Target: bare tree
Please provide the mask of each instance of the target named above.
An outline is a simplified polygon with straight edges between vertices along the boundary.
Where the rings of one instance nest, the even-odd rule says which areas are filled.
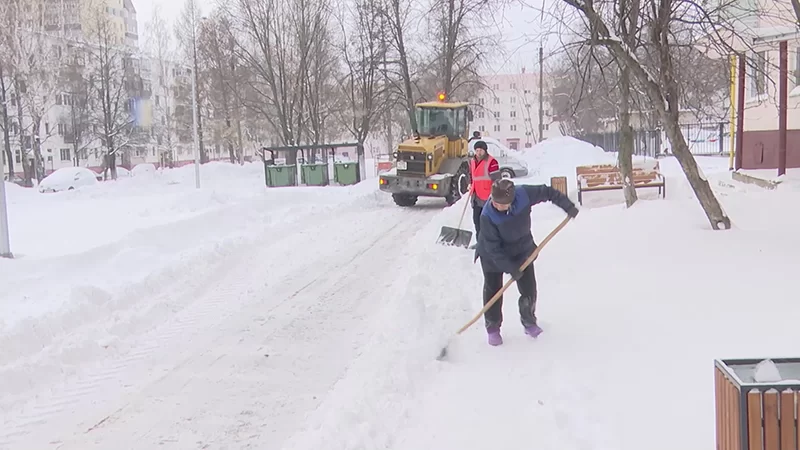
[[[11,91],[11,79],[13,75],[11,62],[13,57],[12,38],[11,32],[15,29],[10,22],[13,17],[10,4],[3,1],[0,5],[0,120],[0,127],[3,133],[3,139],[4,157],[9,169],[9,179],[13,179],[15,173],[14,166],[15,162],[11,144],[11,133],[12,119],[8,107]]]
[[[7,105],[9,98],[10,86],[8,85],[6,72],[7,72],[6,64],[0,56],[0,128],[2,128],[3,135],[4,157],[9,169],[9,179],[12,180],[15,173],[14,168],[14,160],[11,146],[10,131],[12,124]]]
[[[176,151],[177,147],[175,115],[173,69],[175,69],[176,56],[173,46],[172,36],[159,6],[155,6],[152,17],[146,27],[147,38],[146,43],[147,53],[151,59],[155,77],[154,82],[157,91],[153,105],[153,130],[160,161],[164,164],[169,165],[173,164],[177,158]]]
[[[36,57],[30,54],[30,49],[28,42],[32,29],[38,28],[41,23],[37,14],[41,9],[36,5],[34,0],[20,0],[5,3],[4,19],[3,42],[5,48],[4,63],[4,73],[7,69],[8,84],[10,89],[9,98],[5,104],[7,113],[9,104],[14,108],[11,112],[13,116],[12,122],[6,127],[17,132],[19,158],[22,164],[25,186],[31,186],[36,165],[31,166],[29,152],[33,147],[34,138],[25,106],[25,97],[28,92],[26,76],[31,72],[31,64],[27,57]]]
[[[89,157],[86,152],[89,145],[95,140],[92,132],[91,89],[86,73],[85,57],[80,50],[68,56],[69,60],[62,70],[63,88],[62,103],[66,106],[66,110],[62,115],[61,119],[66,123],[65,142],[72,142],[72,159],[75,166],[80,166],[81,159],[85,160]]]
[[[313,37],[308,57],[308,76],[306,80],[305,92],[306,126],[309,137],[307,141],[313,144],[320,144],[326,141],[328,128],[332,128],[334,120],[330,120],[336,112],[341,110],[342,98],[338,89],[336,80],[340,75],[338,68],[340,60],[337,56],[335,47],[332,43],[334,37],[327,19],[330,15],[326,13],[316,17],[321,22],[316,26],[317,32]],[[307,155],[311,162],[315,161],[316,150],[310,150]]]
[[[377,118],[384,115],[389,106],[390,99],[381,66],[385,62],[387,54],[387,43],[383,32],[381,6],[377,0],[356,0],[351,8],[344,7],[340,10],[346,11],[347,17],[339,17],[342,37],[340,50],[346,71],[339,79],[339,87],[347,101],[347,106],[340,111],[340,120],[358,143],[363,144],[371,132]]]
[[[479,70],[484,60],[486,49],[498,46],[498,42],[487,32],[495,26],[493,22],[494,15],[504,6],[506,0],[433,0],[428,15],[432,19],[429,34],[436,37],[438,44],[434,46],[435,50],[431,56],[437,79],[435,87],[444,91],[448,97],[468,99],[482,88]]]
[[[242,116],[242,107],[240,99],[245,95],[242,88],[246,71],[237,64],[236,47],[235,38],[231,31],[230,22],[226,16],[216,13],[201,27],[199,47],[201,62],[206,69],[208,82],[208,101],[214,112],[214,118],[209,119],[217,134],[228,150],[228,155],[232,163],[242,162],[243,153]]]
[[[308,99],[308,80],[317,39],[324,38],[327,24],[325,4],[318,0],[293,0],[289,1],[269,0],[235,0],[234,22],[243,37],[237,41],[238,58],[248,66],[250,74],[244,105],[259,114],[268,122],[282,144],[291,145],[303,142],[307,128],[306,103]]]
[[[618,158],[618,163],[623,184],[623,190],[626,206],[631,207],[638,199],[635,187],[632,162],[632,158],[634,150],[634,131],[631,125],[631,109],[633,101],[631,93],[632,87],[630,68],[626,63],[618,58],[615,58],[619,71],[620,103],[619,117],[620,121],[620,138]],[[618,34],[626,46],[634,52],[639,46],[638,38],[640,34],[639,30],[640,0],[618,0],[615,9]]]
[[[204,144],[204,132],[202,112],[204,95],[202,79],[203,68],[200,63],[198,48],[198,43],[201,23],[203,19],[196,0],[185,0],[183,11],[175,26],[175,34],[183,53],[185,60],[191,68],[191,75],[194,79],[195,87],[196,118],[199,150],[201,163],[208,162],[208,156]]]
[[[92,112],[92,128],[97,130],[96,134],[105,150],[103,165],[105,178],[110,173],[112,179],[116,179],[117,156],[122,154],[121,150],[134,138],[134,113],[136,106],[130,92],[134,84],[142,81],[136,77],[136,66],[141,62],[133,57],[131,50],[124,46],[120,35],[106,14],[104,2],[96,2],[89,10],[87,41],[84,49],[87,54],[88,75],[89,83],[94,88],[91,96]]]
[[[627,66],[649,97],[671,143],[672,149],[709,220],[713,229],[730,229],[730,219],[725,213],[705,177],[701,175],[680,128],[679,121],[681,91],[678,82],[673,47],[684,43],[679,35],[680,29],[687,20],[687,15],[698,20],[715,16],[693,2],[678,0],[661,0],[649,3],[642,13],[642,35],[646,37],[646,51],[654,62],[653,67],[648,67],[625,41],[616,36],[609,22],[591,0],[562,0],[576,11],[588,22],[592,44],[605,46],[618,62]]]
[[[392,45],[394,60],[392,67],[397,67],[393,75],[387,75],[386,80],[391,80],[393,85],[397,89],[399,98],[406,112],[411,129],[414,134],[418,133],[418,126],[415,114],[415,97],[412,79],[411,59],[409,53],[407,32],[410,28],[412,2],[408,0],[383,0],[382,13],[384,19],[382,26],[388,29],[389,41]],[[395,78],[394,74],[400,75]]]
[[[38,32],[26,33],[22,32],[18,34],[20,54],[21,58],[17,67],[18,80],[25,83],[25,89],[20,91],[18,97],[22,104],[24,113],[27,117],[30,125],[30,133],[33,138],[31,143],[34,155],[34,173],[38,182],[44,178],[44,163],[41,146],[50,137],[57,133],[67,135],[65,127],[54,127],[46,125],[44,121],[58,99],[60,104],[62,83],[58,68],[63,49],[58,43],[50,41],[44,33]]]

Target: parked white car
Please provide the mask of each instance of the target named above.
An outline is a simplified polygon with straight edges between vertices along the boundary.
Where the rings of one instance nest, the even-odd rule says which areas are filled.
[[[521,155],[514,155],[520,153],[510,149],[496,139],[487,136],[480,139],[486,143],[488,148],[488,153],[494,157],[499,163],[501,174],[503,178],[511,178],[526,177],[529,172],[527,165],[521,158]],[[469,142],[469,152],[470,156],[474,155],[474,143],[477,141],[475,140]]]
[[[58,169],[42,180],[39,186],[39,192],[44,193],[49,193],[75,189],[79,187],[93,185],[98,183],[95,172],[83,167],[66,167]]]

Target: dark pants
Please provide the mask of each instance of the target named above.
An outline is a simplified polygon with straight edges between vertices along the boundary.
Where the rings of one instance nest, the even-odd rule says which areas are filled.
[[[533,264],[530,264],[524,271],[522,277],[516,281],[517,286],[520,293],[519,303],[518,301],[521,322],[524,327],[535,325],[537,321],[535,313],[537,293],[537,288]],[[503,278],[504,273],[494,272],[484,272],[483,303],[485,306],[502,287],[504,283]],[[503,316],[502,311],[503,297],[501,296],[484,315],[486,330],[498,330],[502,324]]]
[[[472,200],[473,216],[473,220],[475,231],[475,237],[477,243],[477,239],[480,229],[480,219],[483,207],[482,205],[478,206],[476,201]]]

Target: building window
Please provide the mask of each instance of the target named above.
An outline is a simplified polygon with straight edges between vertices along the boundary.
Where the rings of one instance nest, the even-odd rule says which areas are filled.
[[[800,86],[800,47],[796,47],[795,62],[795,86]]]
[[[766,93],[766,87],[767,75],[766,71],[767,67],[767,55],[765,50],[760,52],[755,52],[749,67],[750,73],[750,79],[749,94],[750,98],[759,96]]]
[[[516,117],[516,111],[510,111],[509,113],[509,117],[514,118]]]
[[[495,132],[499,132],[500,130],[500,125],[494,125],[493,129],[494,129]]]
[[[485,130],[485,126],[481,125],[478,128],[478,129],[480,132],[484,132]]]
[[[494,119],[495,118],[500,118],[500,112],[498,111],[497,111],[493,112]]]
[[[484,117],[484,113],[483,111],[479,111],[477,116],[479,119],[483,119]]]
[[[517,103],[516,102],[516,97],[511,97],[510,99],[510,103],[513,104]]]
[[[494,104],[498,104],[500,103],[499,98],[495,97],[494,98]]]
[[[478,105],[484,105],[484,100],[483,98],[479,98],[478,101]]]
[[[516,131],[517,129],[517,128],[516,124],[512,124],[511,126],[510,124],[510,131]]]
[[[61,161],[70,161],[71,159],[71,152],[69,148],[64,148],[60,149],[60,157]]]
[[[516,89],[517,85],[516,87],[516,83],[511,83],[510,86],[511,89]]]

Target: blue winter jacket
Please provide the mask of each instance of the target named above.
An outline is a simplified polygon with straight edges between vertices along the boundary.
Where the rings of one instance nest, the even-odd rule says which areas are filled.
[[[510,208],[504,212],[498,211],[489,200],[484,206],[480,218],[480,231],[477,242],[475,259],[480,258],[484,272],[500,272],[512,274],[518,272],[521,265],[531,254],[536,248],[531,229],[531,206],[548,201],[558,206],[567,212],[576,207],[574,203],[559,191],[546,185],[521,185],[515,187],[515,196]]]

